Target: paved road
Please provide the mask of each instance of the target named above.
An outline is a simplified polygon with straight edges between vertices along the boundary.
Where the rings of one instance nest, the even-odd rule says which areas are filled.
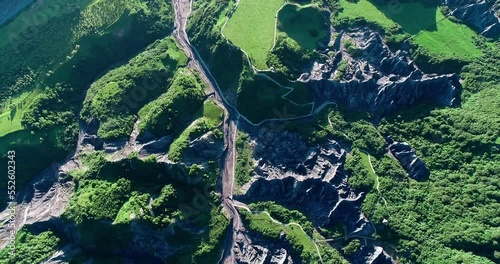
[[[173,35],[185,53],[188,57],[190,61],[188,66],[199,73],[204,82],[205,82],[218,105],[224,110],[224,142],[225,148],[223,157],[222,172],[222,205],[230,215],[232,219],[233,228],[228,235],[223,255],[220,262],[227,263],[235,263],[233,249],[234,241],[233,237],[234,231],[240,230],[241,226],[241,219],[233,203],[234,174],[235,158],[236,160],[235,142],[237,131],[237,123],[239,119],[239,115],[235,108],[227,102],[222,93],[220,88],[211,74],[208,68],[196,50],[190,43],[186,31],[187,19],[192,9],[190,0],[172,0],[175,13],[175,27]]]

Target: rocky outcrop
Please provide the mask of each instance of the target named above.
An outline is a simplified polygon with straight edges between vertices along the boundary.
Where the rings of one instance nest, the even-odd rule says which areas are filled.
[[[173,141],[171,136],[166,136],[156,140],[154,140],[143,144],[140,148],[139,153],[141,156],[145,156],[153,154],[165,154],[168,150],[169,147],[172,142]]]
[[[474,0],[445,0],[444,3],[449,8],[450,14],[466,23],[468,25],[475,29],[481,34],[487,37],[498,37],[500,34],[500,20],[498,8],[500,4],[498,1]]]
[[[395,262],[392,258],[382,247],[378,246],[371,245],[363,246],[360,251],[356,254],[354,258],[353,263],[358,264],[388,264],[395,263]]]
[[[256,175],[264,177],[267,179],[277,179],[291,176],[297,179],[313,178],[322,179],[328,182],[333,180],[340,181],[338,177],[334,177],[339,173],[339,168],[345,160],[346,152],[336,141],[332,140],[321,146],[307,147],[297,133],[292,133],[285,131],[279,133],[266,129],[261,129],[256,140],[259,143],[255,145],[254,157],[257,161],[258,166],[255,170]]]
[[[303,74],[299,80],[306,83],[312,91],[317,107],[332,102],[343,104],[352,109],[369,111],[380,115],[384,115],[402,106],[413,104],[423,99],[427,99],[442,105],[449,106],[457,104],[457,99],[462,87],[456,74],[440,75],[423,73],[411,60],[408,50],[399,50],[393,53],[384,42],[380,34],[367,28],[359,28],[349,32],[344,32],[339,36],[340,40],[335,48],[337,54],[323,62],[316,62],[313,70],[309,73]],[[351,46],[347,50],[345,46]]]
[[[392,154],[400,163],[409,175],[412,178],[420,181],[427,180],[430,174],[430,172],[423,161],[417,157],[416,152],[410,145],[404,142],[396,142],[391,140],[393,139],[388,139],[389,144],[389,149]]]
[[[64,178],[64,173],[71,170],[79,166],[74,164],[75,162],[70,160],[65,165],[55,164],[33,178],[32,183],[27,187],[19,192],[16,198],[17,205],[15,212],[15,227],[11,228],[8,224],[0,226],[0,248],[3,248],[9,240],[7,239],[11,231],[17,231],[27,225],[46,222],[56,219],[63,214],[68,204],[73,191],[73,183]],[[0,213],[0,222],[4,222],[10,218],[10,210],[6,209]]]
[[[292,257],[291,252],[292,250],[290,245],[286,240],[282,238],[272,241],[262,238],[259,234],[251,233],[244,231],[237,234],[235,238],[235,255],[238,263],[245,264],[258,264],[262,263],[279,264],[287,264],[300,263],[296,258]]]
[[[210,160],[215,160],[219,158],[222,154],[224,145],[223,140],[216,138],[213,132],[209,132],[197,138],[190,141],[188,146],[183,153],[183,162],[189,165],[192,164],[203,164]]]

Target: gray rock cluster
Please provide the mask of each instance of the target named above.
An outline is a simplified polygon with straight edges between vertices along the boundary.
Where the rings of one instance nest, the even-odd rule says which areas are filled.
[[[352,109],[361,109],[383,115],[395,110],[399,107],[412,104],[423,99],[428,99],[440,104],[448,106],[454,105],[461,89],[459,78],[456,74],[440,75],[423,73],[413,62],[407,50],[399,50],[393,53],[384,42],[380,34],[365,27],[361,27],[348,32],[341,33],[334,47],[337,51],[335,55],[323,62],[316,62],[311,72],[303,74],[299,80],[306,83],[312,89],[317,107],[330,102],[341,103]],[[346,43],[350,43],[351,49],[345,49]]]
[[[333,180],[340,181],[336,176],[339,168],[345,160],[346,151],[336,142],[332,140],[320,146],[308,147],[303,142],[298,134],[285,131],[278,133],[266,129],[262,129],[256,139],[258,143],[255,147],[254,157],[257,161],[256,175],[269,179],[278,179],[291,176],[297,179],[313,178],[320,179],[329,182]]]
[[[187,164],[201,164],[206,163],[207,160],[214,160],[218,158],[222,155],[224,144],[222,140],[215,138],[213,132],[209,132],[195,139],[190,141],[189,146],[184,152],[183,161]]]
[[[417,157],[416,152],[410,145],[404,142],[396,142],[391,139],[388,139],[389,144],[389,149],[392,154],[400,163],[409,175],[412,178],[420,181],[428,179],[430,172],[423,161]]]
[[[468,25],[475,29],[483,35],[487,37],[498,37],[500,34],[500,18],[498,9],[500,5],[499,1],[473,0],[445,0],[444,3],[450,9],[450,14],[466,23]]]
[[[257,234],[244,232],[246,233],[238,233],[235,242],[236,242],[235,253],[238,263],[245,264],[258,264],[262,263],[279,264],[290,264],[297,263],[290,253],[291,251],[291,246],[287,241],[281,238],[273,241],[263,238]]]

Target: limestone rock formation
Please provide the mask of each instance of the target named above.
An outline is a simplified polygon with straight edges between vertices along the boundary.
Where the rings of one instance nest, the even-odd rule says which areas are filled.
[[[454,74],[440,75],[423,73],[413,62],[407,50],[400,50],[393,52],[387,47],[379,33],[364,27],[340,34],[339,40],[334,48],[337,52],[335,56],[322,62],[316,62],[312,72],[303,74],[299,80],[306,83],[312,89],[316,106],[320,106],[330,102],[345,104],[350,109],[361,109],[381,115],[386,114],[402,106],[413,104],[422,99],[428,99],[442,105],[451,106],[456,104],[461,87],[458,76]]]
[[[404,142],[394,142],[389,138],[389,149],[409,175],[413,179],[421,181],[421,180],[425,180],[430,176],[430,172],[423,161],[417,157],[416,152],[410,145]]]
[[[498,11],[499,2],[480,0],[445,0],[444,3],[450,9],[450,14],[459,19],[478,31],[481,34],[487,37],[498,37],[500,34],[500,17]]]
[[[370,245],[371,246],[363,246],[360,251],[355,256],[353,263],[358,264],[387,264],[396,263],[392,258],[382,247],[378,246],[374,246]]]
[[[213,132],[209,132],[189,142],[189,147],[184,151],[184,155],[183,160],[186,164],[200,164],[204,163],[208,160],[214,160],[218,158],[222,155],[223,149],[223,141],[215,137]]]
[[[246,264],[256,264],[260,263],[279,264],[289,264],[298,263],[298,261],[294,261],[294,259],[290,253],[291,247],[287,241],[281,238],[273,241],[263,238],[259,235],[254,233],[244,231],[238,233],[235,239],[235,252],[237,263]]]

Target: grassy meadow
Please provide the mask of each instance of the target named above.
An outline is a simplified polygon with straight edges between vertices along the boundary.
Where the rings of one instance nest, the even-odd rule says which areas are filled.
[[[284,0],[241,0],[236,10],[229,20],[222,33],[234,44],[244,50],[250,57],[256,67],[260,69],[267,69],[266,60],[267,53],[273,48],[276,23],[276,13],[283,4]]]
[[[312,109],[312,105],[307,105],[299,106],[293,103],[289,99],[282,98],[290,91],[261,76],[254,76],[251,78],[245,79],[242,81],[237,102],[237,106],[241,114],[254,123],[259,123],[266,119],[281,118],[287,118],[301,116],[309,114]]]
[[[278,14],[278,28],[281,32],[286,33],[289,37],[293,39],[303,48],[310,50],[314,50],[320,40],[324,39],[327,35],[328,27],[327,20],[320,9],[312,5],[300,6],[292,4],[287,4],[282,8]]]
[[[428,51],[429,55],[440,58],[449,59],[459,59],[465,61],[469,61],[482,55],[482,52],[475,46],[474,42],[475,32],[465,25],[456,23],[445,17],[441,12],[437,6],[425,6],[418,2],[399,3],[398,5],[382,5],[374,4],[367,0],[361,0],[356,3],[353,3],[346,0],[341,0],[339,4],[343,7],[343,11],[339,14],[339,18],[355,18],[362,17],[366,20],[377,24],[386,29],[393,27],[399,24],[407,34],[412,35],[414,41],[422,48]]]

